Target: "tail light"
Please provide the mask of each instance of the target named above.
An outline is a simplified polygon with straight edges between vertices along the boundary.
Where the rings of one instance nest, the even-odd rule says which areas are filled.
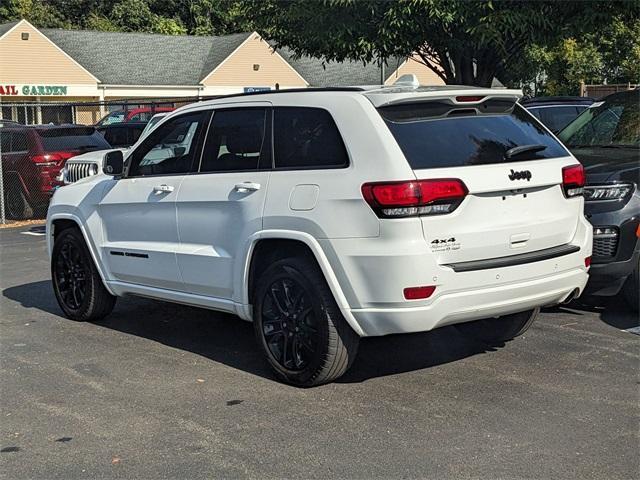
[[[463,182],[457,179],[435,179],[433,180],[421,180],[400,182],[378,183],[367,183],[362,186],[362,193],[364,198],[378,216],[382,218],[398,218],[428,215],[446,214],[455,210],[469,192]]]
[[[584,262],[586,268],[589,268],[591,264],[591,256],[587,257],[585,257]]]
[[[30,158],[38,167],[51,167],[59,165],[62,162],[78,154],[77,153],[71,152],[66,152],[62,151],[60,152],[55,152],[49,153],[42,155],[35,155]]]
[[[568,198],[578,196],[583,194],[585,182],[585,175],[583,166],[580,164],[565,167],[562,169],[563,187],[564,194]]]

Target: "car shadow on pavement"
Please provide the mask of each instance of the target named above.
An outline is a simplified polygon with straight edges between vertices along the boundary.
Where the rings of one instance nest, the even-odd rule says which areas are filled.
[[[594,297],[581,298],[566,305],[562,305],[544,310],[550,312],[568,312],[574,314],[580,314],[583,312],[596,313],[603,322],[617,329],[627,329],[640,326],[640,317],[637,312],[632,311],[624,299],[619,296],[615,297]]]
[[[209,310],[140,298],[129,297],[119,299],[113,313],[95,325],[144,338],[175,348],[194,353],[220,363],[269,379],[274,377],[255,341],[252,325],[239,319],[233,315],[215,312]],[[358,356],[351,369],[337,382],[346,383],[361,382],[372,378],[419,370],[463,359],[481,353],[493,351],[494,347],[464,337],[453,327],[445,327],[431,332],[362,339]],[[8,288],[2,292],[4,297],[20,303],[24,308],[35,308],[63,318],[52,291],[50,281],[41,281]]]

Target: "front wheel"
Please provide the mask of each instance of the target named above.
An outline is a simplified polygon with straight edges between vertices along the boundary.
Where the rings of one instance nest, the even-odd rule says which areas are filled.
[[[316,264],[311,259],[295,257],[278,261],[266,270],[258,280],[255,297],[254,312],[254,329],[257,339],[275,373],[287,383],[308,387],[331,382],[345,373],[351,365],[357,353],[359,338],[344,319],[322,274]]]
[[[500,344],[513,339],[525,333],[536,319],[540,311],[539,307],[535,309],[494,318],[484,319],[466,323],[458,324],[456,329],[465,335],[478,339],[488,344]]]
[[[51,270],[54,293],[61,308],[67,317],[79,321],[93,321],[102,319],[113,310],[116,300],[105,288],[80,231],[75,228],[69,228],[61,232],[56,238],[52,251]]]

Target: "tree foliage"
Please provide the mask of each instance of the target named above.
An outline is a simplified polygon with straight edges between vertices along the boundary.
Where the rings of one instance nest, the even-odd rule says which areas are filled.
[[[131,31],[169,34],[218,35],[256,30],[279,45],[289,47],[300,55],[309,55],[329,61],[351,59],[366,61],[378,61],[417,53],[422,62],[448,83],[489,85],[495,76],[508,85],[520,86],[532,82],[549,93],[576,93],[580,82],[640,82],[640,3],[636,0],[623,1],[569,0],[223,0],[0,0],[0,23],[25,18],[38,27],[91,29],[105,31]]]
[[[219,35],[250,30],[251,27],[243,12],[243,3],[237,0],[8,0],[1,0],[0,5],[0,23],[25,18],[39,28],[77,28],[110,31],[131,31],[179,35],[185,34],[204,35]]]
[[[543,46],[556,45],[560,39],[597,31],[607,25],[615,15],[623,15],[637,18],[640,11],[639,2],[566,1],[464,0],[403,0],[391,1],[325,0],[317,2],[294,0],[283,2],[276,0],[252,0],[246,14],[254,21],[260,32],[280,45],[290,47],[299,54],[323,57],[329,60],[357,59],[367,61],[377,60],[417,53],[424,63],[447,83],[471,84],[489,86],[494,77],[509,76],[510,65],[522,59],[528,46],[534,44]]]

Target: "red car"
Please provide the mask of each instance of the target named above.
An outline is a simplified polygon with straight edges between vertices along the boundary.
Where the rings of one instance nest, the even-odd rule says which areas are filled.
[[[137,108],[133,108],[126,110],[119,110],[111,112],[96,123],[96,126],[102,126],[117,123],[140,122],[148,122],[151,118],[151,117],[157,113],[166,112],[170,112],[175,109],[172,107],[141,107]]]
[[[13,219],[25,219],[44,213],[55,188],[63,184],[57,178],[67,159],[73,156],[95,150],[108,149],[112,147],[93,126],[63,125],[64,126],[44,125],[31,126],[6,124],[0,129],[1,153],[6,215]]]

